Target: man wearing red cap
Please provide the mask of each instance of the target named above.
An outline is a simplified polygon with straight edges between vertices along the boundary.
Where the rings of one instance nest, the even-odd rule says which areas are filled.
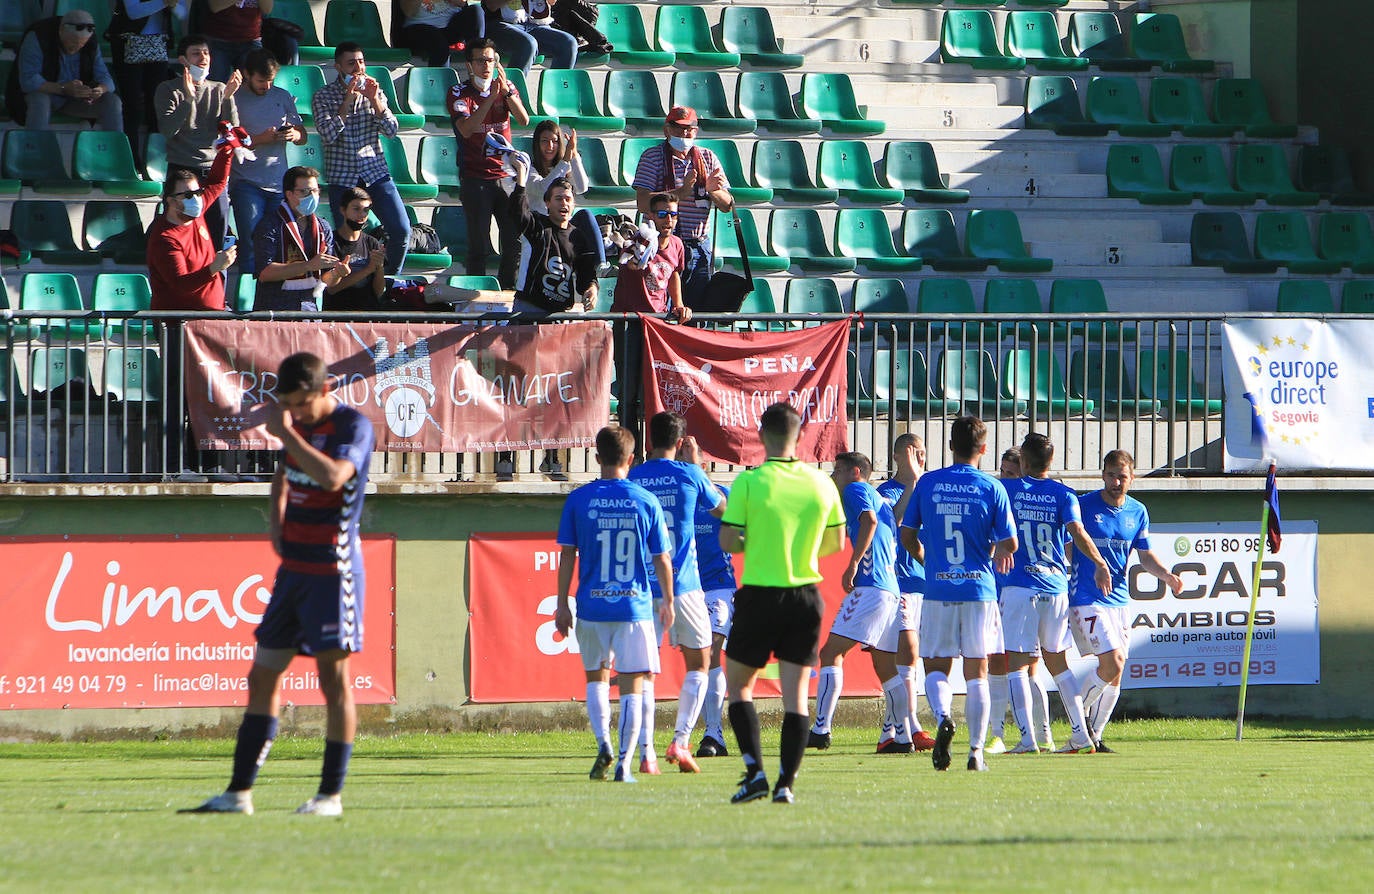
[[[693,108],[677,106],[669,110],[664,129],[665,141],[646,150],[640,158],[632,185],[636,190],[638,212],[648,215],[651,195],[662,192],[670,193],[677,198],[679,214],[675,233],[682,241],[686,250],[685,269],[682,275],[682,297],[688,307],[695,307],[703,296],[712,272],[713,256],[709,228],[711,206],[726,212],[734,205],[727,180],[718,160],[712,152],[693,145],[699,130],[697,113]]]

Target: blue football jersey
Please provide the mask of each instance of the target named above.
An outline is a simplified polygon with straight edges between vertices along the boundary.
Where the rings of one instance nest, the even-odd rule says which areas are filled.
[[[578,579],[576,617],[592,621],[631,621],[651,619],[652,599],[650,580],[653,556],[670,551],[670,537],[661,507],[653,494],[624,479],[599,479],[575,489],[568,497],[563,508],[557,540],[560,546],[572,546],[578,549]]]
[[[1095,565],[1087,556],[1075,550],[1070,589],[1070,606],[1097,604],[1123,606],[1130,603],[1126,570],[1132,550],[1150,550],[1148,512],[1143,504],[1128,495],[1120,508],[1109,505],[1098,491],[1080,497],[1080,511],[1087,536],[1092,539],[1111,570],[1113,590],[1104,596],[1094,583]]]
[[[1067,524],[1081,521],[1077,494],[1070,488],[1058,481],[1027,476],[1001,482],[1009,495],[1018,538],[1014,570],[1002,581],[1002,586],[1024,587],[1047,593],[1064,593],[1068,591]]]
[[[896,545],[897,556],[895,570],[900,593],[909,594],[925,593],[925,569],[902,544],[899,536]],[[895,514],[897,505],[906,489],[901,483],[893,478],[878,484],[877,491]]]
[[[670,532],[674,574],[674,593],[680,593],[702,589],[698,566],[695,532],[697,507],[702,504],[711,509],[721,502],[721,496],[699,466],[676,460],[651,459],[630,469],[629,479],[643,487],[659,499]],[[651,573],[656,598],[660,596],[656,580]]]
[[[722,550],[719,542],[720,520],[711,514],[710,508],[699,502],[697,507],[695,529],[697,560],[702,590],[736,590],[737,584],[731,555]],[[715,483],[716,490],[728,500],[729,488]]]
[[[854,579],[854,587],[873,587],[893,593],[899,593],[895,570],[897,531],[896,522],[891,508],[872,485],[863,481],[856,481],[846,486],[841,496],[851,546],[858,539],[861,514],[873,511],[877,522],[871,544],[860,560]]]
[[[918,530],[925,557],[926,583],[925,598],[938,601],[995,601],[997,596],[991,552],[995,543],[1015,536],[1008,495],[1000,482],[969,464],[958,464],[922,475],[908,505],[902,525]]]

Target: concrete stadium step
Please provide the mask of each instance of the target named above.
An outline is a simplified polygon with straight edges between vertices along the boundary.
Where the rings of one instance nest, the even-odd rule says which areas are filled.
[[[1163,266],[1191,266],[1191,247],[1185,243],[1128,242],[1119,240],[1102,239],[1095,242],[1073,241],[1052,241],[1027,238],[1032,256],[1053,258],[1056,265],[1088,266],[1094,264],[1119,267],[1132,266],[1158,267]]]
[[[1101,175],[1069,173],[1000,174],[979,172],[949,172],[949,185],[953,188],[962,188],[970,190],[972,199],[976,204],[984,197],[990,198],[1016,195],[1051,196],[1058,198],[1105,198],[1107,194],[1106,181]]]
[[[1162,227],[1157,219],[1145,218],[1122,219],[1085,215],[1069,217],[1047,214],[1021,213],[1017,214],[1023,235],[1027,240],[1048,239],[1056,241],[1111,241],[1159,242],[1163,240]]]
[[[931,105],[894,105],[866,103],[863,96],[856,91],[860,105],[867,105],[867,117],[884,121],[890,130],[919,131],[966,127],[982,130],[1000,128],[1011,129],[1020,127],[1023,116],[1023,108],[1006,106],[987,106],[954,108]]]
[[[996,85],[977,81],[944,80],[920,82],[892,81],[865,75],[851,78],[856,94],[862,94],[870,103],[911,107],[933,106],[980,107],[992,107],[1000,105]]]
[[[1082,173],[1078,153],[1069,151],[1038,149],[1033,151],[1022,148],[962,151],[941,148],[946,144],[942,141],[934,144],[942,172],[1017,174],[1071,174]]]
[[[838,39],[864,41],[914,41],[919,39],[934,40],[938,45],[939,33],[939,11],[913,10],[903,15],[894,15],[892,11],[868,9],[849,9],[843,16],[814,12],[809,15],[770,13],[775,34],[788,52],[806,52],[799,48],[809,40]],[[929,29],[933,19],[934,31]]]

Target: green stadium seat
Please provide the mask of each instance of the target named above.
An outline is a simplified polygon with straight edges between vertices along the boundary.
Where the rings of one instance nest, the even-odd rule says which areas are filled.
[[[672,66],[675,60],[675,53],[655,49],[650,45],[643,18],[638,6],[631,4],[613,4],[603,3],[598,6],[599,16],[596,24],[614,47],[611,57],[619,64],[631,69],[643,69]]]
[[[1105,137],[1111,129],[1106,125],[1092,122],[1085,118],[1081,107],[1075,82],[1071,77],[1036,75],[1027,80],[1024,93],[1024,113],[1026,127],[1052,130],[1059,135]]]
[[[1091,278],[1065,278],[1056,280],[1052,283],[1048,311],[1053,314],[1091,316],[1107,316],[1111,314],[1101,281]],[[1115,342],[1136,339],[1136,329],[1134,325],[1118,323],[1114,321],[1070,322],[1065,328],[1067,339],[1071,340],[1077,335],[1085,335],[1089,343]],[[1056,324],[1057,328],[1065,324]]]
[[[421,141],[418,159],[418,176],[422,182],[436,186],[440,193],[450,198],[459,198],[458,145],[455,136],[445,136],[427,135]]]
[[[286,161],[289,166],[309,166],[320,172],[319,184],[322,188],[328,186],[327,182],[323,143],[318,133],[312,132],[307,134],[306,142],[302,144],[287,143],[285,148],[286,152]]]
[[[752,270],[761,274],[786,272],[791,263],[790,258],[767,251],[763,247],[752,210],[740,207],[737,212],[739,218],[740,230]],[[713,246],[717,261],[736,272],[743,272],[738,242],[730,231],[732,225],[730,213],[715,210],[713,224],[715,231]]]
[[[986,281],[984,293],[984,313],[998,316],[1012,320],[1017,320],[1029,314],[1045,313],[1035,280],[1023,278],[993,278]],[[1052,328],[1048,322],[1034,323],[1023,321],[1019,322],[1002,323],[988,327],[989,334],[999,339],[1013,337],[1029,342],[1035,333],[1043,340],[1049,336]]]
[[[1374,274],[1374,236],[1369,219],[1364,213],[1346,212],[1330,212],[1319,216],[1318,248],[1320,256],[1350,268],[1357,274]]]
[[[408,202],[434,200],[438,193],[438,186],[418,182],[412,174],[409,158],[409,153],[405,146],[397,137],[383,137],[382,142],[385,160],[393,181],[402,200]]]
[[[624,118],[626,132],[638,134],[661,134],[668,113],[663,103],[655,77],[651,71],[628,69],[616,69],[609,72],[605,83],[604,106],[608,114]],[[606,6],[601,6],[604,18]]]
[[[248,313],[253,310],[256,294],[256,277],[247,273],[240,273],[235,288],[232,294],[232,306],[234,311],[238,313]]]
[[[916,314],[940,314],[966,318],[978,313],[971,285],[966,279],[954,277],[923,277],[918,285],[915,306]],[[961,343],[977,343],[983,327],[975,323],[956,323],[934,322],[929,324],[928,331],[932,337],[954,339]]]
[[[137,312],[149,310],[151,305],[151,288],[146,275],[139,273],[121,273],[101,272],[95,276],[92,285],[91,308],[98,312]],[[104,336],[116,335],[128,340],[141,338],[154,339],[155,327],[154,322],[123,319],[103,321]]]
[[[1094,78],[1089,83],[1085,92],[1085,111],[1087,119],[1093,122],[1107,125],[1124,137],[1137,138],[1166,138],[1172,129],[1169,125],[1152,123],[1145,113],[1136,79],[1120,76],[1103,76]]]
[[[1013,210],[976,210],[970,213],[965,226],[965,239],[966,253],[971,256],[989,259],[1000,270],[1006,272],[1031,273],[1050,271],[1053,265],[1052,259],[1030,256],[1025,246],[1018,220]]]
[[[581,131],[594,132],[619,132],[624,130],[626,124],[625,119],[603,114],[599,106],[587,71],[578,69],[543,71],[539,81],[539,114],[555,116],[562,125]]]
[[[1277,295],[1276,308],[1278,313],[1333,314],[1336,309],[1332,299],[1329,283],[1323,280],[1307,279],[1289,279],[1280,283]]]
[[[1005,19],[1003,41],[1008,56],[1024,58],[1029,65],[1044,71],[1080,71],[1089,68],[1089,60],[1068,55],[1063,51],[1054,14],[1043,10],[1010,11]]]
[[[1226,164],[1217,145],[1208,143],[1181,143],[1175,145],[1171,155],[1170,168],[1170,184],[1173,189],[1190,194],[1209,205],[1251,205],[1259,198],[1255,193],[1237,190],[1231,186]]]
[[[336,47],[342,43],[352,41],[363,47],[366,58],[372,63],[399,64],[409,62],[412,51],[403,48],[391,49],[386,39],[378,9],[372,0],[329,0],[324,16],[323,43],[330,47]]]
[[[275,0],[271,16],[298,25],[303,30],[303,35],[299,42],[298,57],[302,64],[332,63],[334,55],[334,45],[326,46],[320,38],[312,8],[311,0]]]
[[[281,87],[294,97],[297,112],[302,118],[306,128],[313,128],[314,124],[312,102],[314,95],[326,85],[324,73],[321,67],[317,65],[282,65],[274,81],[274,86]]]
[[[958,63],[971,65],[974,69],[995,70],[1020,70],[1026,66],[1026,58],[1004,53],[998,45],[995,25],[990,12],[976,9],[952,9],[945,11],[942,19],[940,45],[941,60],[946,63]]]
[[[772,188],[752,186],[745,174],[737,140],[703,139],[697,141],[696,145],[711,152],[715,155],[730,186],[730,191],[736,202],[743,204],[754,204],[770,202],[774,196]]]
[[[818,119],[822,122],[822,129],[838,135],[866,136],[882,133],[886,126],[884,122],[866,118],[866,107],[861,107],[857,104],[851,81],[846,73],[808,73],[802,77],[802,110],[807,117]]]
[[[1069,396],[1067,385],[1056,355],[1047,348],[1034,349],[1012,348],[1003,358],[1001,381],[1003,398],[1024,401],[1039,416],[1091,416],[1096,404],[1089,398]]]
[[[83,311],[88,309],[75,276],[70,273],[28,273],[21,278],[19,306],[21,310],[38,312]],[[90,328],[85,320],[73,319],[38,318],[33,324],[35,333],[42,337],[76,339],[83,338]],[[99,325],[93,325],[97,332]]]
[[[884,187],[878,183],[866,142],[856,140],[827,140],[820,143],[817,167],[817,181],[821,187],[836,189],[842,203],[854,205],[880,205],[901,203],[905,196],[904,190]]]
[[[694,5],[659,5],[655,18],[655,48],[661,51],[675,53],[674,65],[712,69],[738,68],[742,59],[739,53],[721,51],[712,36],[704,9]]]
[[[949,188],[947,182],[948,178],[941,173],[933,147],[928,141],[890,141],[885,148],[880,181],[893,188],[904,190],[905,196],[919,203],[954,204],[968,202],[969,190],[960,188]]]
[[[34,348],[29,356],[27,383],[23,390],[27,396],[46,394],[52,395],[53,404],[57,403],[56,394],[60,388],[65,394],[67,404],[84,403],[89,390],[88,377],[88,368],[85,350],[68,344],[59,345]]]
[[[1296,189],[1289,174],[1287,159],[1283,147],[1275,144],[1242,144],[1235,148],[1233,158],[1235,185],[1239,190],[1260,194],[1269,205],[1292,206],[1308,206],[1317,204],[1321,196],[1314,192],[1303,192]]]
[[[740,73],[736,85],[736,109],[739,117],[756,120],[756,130],[761,134],[781,136],[791,136],[818,133],[822,125],[820,120],[804,116],[798,112],[785,76],[778,72],[754,72],[746,71]]]
[[[1318,193],[1334,205],[1351,206],[1363,206],[1374,205],[1374,193],[1364,192],[1359,189],[1354,179],[1348,155],[1343,148],[1333,145],[1301,145],[1298,150],[1297,185],[1299,189]]]
[[[19,199],[11,205],[10,227],[16,235],[21,249],[49,264],[59,266],[73,264],[98,264],[102,258],[98,252],[83,252],[75,242],[65,202],[54,200],[31,200]]]
[[[1018,0],[1018,5],[1025,8],[1039,8],[1050,9],[1061,8],[1067,5],[1070,0]]]
[[[166,156],[166,140],[161,133],[151,132],[147,134],[144,154],[145,158],[144,169],[149,180],[156,183],[161,183],[165,181],[168,168]]]
[[[1212,60],[1192,58],[1187,49],[1178,17],[1172,14],[1160,13],[1137,13],[1136,20],[1131,32],[1132,53],[1138,58],[1157,63],[1164,71],[1173,72],[1207,73],[1213,71],[1215,64]]]
[[[1255,228],[1255,254],[1257,258],[1276,261],[1293,273],[1322,274],[1333,274],[1340,271],[1342,264],[1339,260],[1324,260],[1317,256],[1306,217],[1301,211],[1270,211],[1257,214]]]
[[[721,44],[726,51],[739,54],[742,66],[754,68],[798,68],[806,62],[803,54],[784,53],[775,34],[771,17],[767,8],[754,6],[727,6],[721,16]]]
[[[784,311],[788,314],[837,314],[846,312],[837,287],[832,279],[820,278],[796,277],[787,281],[784,293]],[[794,328],[803,324],[799,320],[789,324]]]
[[[650,147],[663,142],[662,138],[639,137],[621,140],[620,173],[621,181],[627,184],[633,183],[639,160],[643,153]]]
[[[1134,198],[1143,205],[1187,205],[1193,201],[1193,193],[1173,190],[1165,180],[1161,163],[1155,145],[1143,144],[1114,144],[1108,147],[1107,171],[1108,196]]]
[[[39,193],[78,194],[91,192],[92,185],[73,178],[65,167],[61,148],[56,132],[51,130],[12,129],[4,133],[3,146],[0,150],[0,175],[20,182]]]
[[[138,211],[138,207],[133,201],[85,202],[83,218],[83,244],[86,250],[111,259],[117,264],[146,265],[146,228]]]
[[[160,401],[163,388],[161,358],[154,347],[145,345],[121,347],[108,347],[105,354],[101,395],[111,395],[115,401],[127,403],[155,403]]]
[[[368,64],[366,68],[366,74],[377,80],[387,100],[388,106],[397,120],[399,128],[403,130],[423,129],[425,122],[425,115],[412,113],[397,91],[391,69],[385,66]]]
[[[943,350],[937,369],[936,393],[945,400],[956,403],[967,410],[986,419],[994,417],[1013,417],[1023,414],[1027,407],[1026,402],[1013,398],[1002,398],[995,365],[990,352],[974,348],[958,348]]]
[[[1147,71],[1154,66],[1150,61],[1136,58],[1130,55],[1116,15],[1110,12],[1075,11],[1071,14],[1068,28],[1071,51],[1073,55],[1090,60],[1093,65],[1104,71]]]
[[[1208,117],[1199,84],[1195,79],[1175,77],[1158,77],[1151,80],[1149,96],[1149,111],[1151,120],[1160,124],[1166,124],[1186,136],[1204,138],[1229,138],[1236,129],[1229,125],[1215,123]]]
[[[967,256],[962,249],[954,219],[949,209],[912,209],[904,212],[903,231],[903,249],[908,256],[919,257],[936,271],[953,272],[973,272],[986,270],[990,263],[987,259]]]
[[[736,117],[731,109],[719,73],[715,71],[688,71],[675,73],[672,78],[670,93],[670,106],[683,106],[696,109],[699,117],[700,134],[704,136],[723,136],[752,134],[757,126],[756,120],[746,117]]]
[[[1222,400],[1208,398],[1201,383],[1196,380],[1191,369],[1189,351],[1181,349],[1172,351],[1143,349],[1138,352],[1137,379],[1139,392],[1145,399],[1157,399],[1166,411],[1176,416],[1214,415],[1222,412]],[[1212,377],[1220,377],[1220,367],[1212,367]]]
[[[1374,314],[1374,280],[1362,280],[1357,279],[1348,281],[1342,286],[1340,313],[1353,313],[1367,315]]]
[[[777,139],[761,140],[754,141],[752,165],[753,181],[759,186],[773,189],[774,202],[784,202],[815,205],[835,202],[838,196],[838,190],[819,188],[813,183],[802,146],[798,141]]]
[[[914,313],[915,309],[902,280],[894,278],[862,278],[854,281],[852,304],[856,312],[883,314],[907,314]]]
[[[1200,266],[1219,266],[1229,273],[1274,273],[1279,266],[1275,261],[1255,259],[1240,215],[1235,212],[1200,212],[1194,215],[1191,231],[1192,264]]]
[[[860,417],[892,415],[895,419],[908,420],[950,415],[959,411],[961,403],[939,397],[932,389],[925,356],[917,350],[877,348],[872,352],[870,362],[864,362],[850,352],[851,379],[857,386],[858,395],[852,395],[851,405]]]
[[[451,119],[447,106],[447,98],[451,88],[457,85],[458,77],[453,69],[445,67],[412,67],[407,75],[406,96],[408,106],[413,113],[423,116],[429,124],[450,125]]]
[[[578,152],[588,179],[588,190],[579,198],[579,202],[616,203],[633,201],[636,195],[634,188],[618,183],[610,164],[605,144],[601,139],[593,137],[578,137]]]
[[[756,315],[777,314],[779,310],[769,281],[762,277],[755,277],[753,281],[754,288],[743,300],[738,312],[742,318]],[[786,327],[779,323],[764,323],[746,319],[735,322],[735,328],[743,330],[780,330]]]
[[[835,221],[834,243],[836,255],[855,259],[860,267],[875,273],[898,272],[914,272],[922,267],[922,258],[900,255],[893,241],[892,228],[883,211],[875,208],[846,208],[840,210]]]
[[[1249,139],[1291,139],[1297,135],[1297,126],[1290,124],[1278,124],[1271,118],[1264,89],[1260,81],[1246,78],[1219,78],[1213,87],[1213,118],[1220,124],[1228,125],[1237,130],[1243,130]]]
[[[1141,397],[1128,378],[1120,350],[1087,348],[1074,350],[1070,355],[1068,379],[1068,393],[1071,398],[1081,399],[1097,405],[1106,415],[1118,418],[1155,415],[1159,409],[1159,401]]]
[[[792,265],[807,273],[833,274],[854,271],[856,264],[855,259],[848,257],[837,257],[831,253],[817,211],[812,208],[778,208],[771,211],[769,229],[769,249],[776,255],[790,258]]]
[[[146,197],[160,195],[162,184],[143,180],[137,172],[127,136],[122,132],[82,131],[76,135],[73,153],[73,173],[77,179],[96,186],[107,195],[122,197]]]

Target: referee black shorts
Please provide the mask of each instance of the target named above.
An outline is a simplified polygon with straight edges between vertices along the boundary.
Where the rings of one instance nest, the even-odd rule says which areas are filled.
[[[818,588],[815,583],[791,588],[745,585],[736,592],[734,599],[734,614],[726,650],[728,658],[750,667],[761,668],[767,664],[771,655],[780,660],[802,665],[815,665],[819,658],[818,649],[824,605]]]

